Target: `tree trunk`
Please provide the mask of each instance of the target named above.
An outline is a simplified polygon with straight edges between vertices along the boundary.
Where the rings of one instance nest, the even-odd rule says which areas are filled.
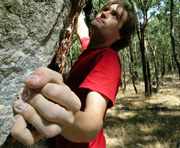
[[[178,46],[177,46],[180,52],[180,27],[179,17],[180,16],[176,17],[176,21],[178,26],[177,28],[178,32]],[[180,57],[180,53],[179,51],[178,54],[179,59]]]
[[[134,41],[135,45],[134,48],[134,58],[135,60],[133,61],[137,61],[138,58],[137,53],[137,49],[136,51],[137,45],[135,44],[137,44],[135,40],[134,39],[135,43]],[[138,75],[137,66],[137,62],[135,62],[135,66],[136,68],[134,73],[135,73],[136,78],[140,77]]]
[[[147,97],[151,95],[151,87],[150,83],[149,79],[150,81],[149,68],[149,63],[147,58],[147,54],[145,48],[144,37],[140,39],[140,46],[142,59],[143,69],[143,74],[145,85],[145,96]],[[143,33],[142,33],[143,35],[142,36],[145,34]]]
[[[150,49],[153,59],[155,71],[156,83],[156,87],[155,92],[157,92],[159,88],[159,80],[158,73],[157,62],[155,54],[155,52],[149,39],[149,37],[147,37],[150,48]]]
[[[0,75],[0,120],[0,144],[1,148],[18,148],[23,147],[22,145],[9,136],[11,127],[13,120],[13,113],[12,106],[13,102],[18,98],[19,91],[24,87],[24,82],[27,77],[38,67],[42,66],[47,67],[55,56],[58,50],[59,59],[60,59],[59,65],[64,61],[66,54],[66,50],[67,48],[76,24],[77,18],[82,8],[83,0],[68,0],[54,1],[52,2],[36,0],[37,1],[19,0],[14,0],[12,1],[1,1],[0,4],[0,18],[1,22],[0,35],[1,36],[0,41],[1,54],[0,55],[1,66]],[[45,138],[35,145],[36,148],[44,148],[49,147]]]
[[[131,3],[137,15],[137,29],[138,37],[140,42],[139,42],[140,44],[141,54],[143,69],[143,75],[145,86],[145,96],[147,97],[151,95],[151,84],[150,80],[151,80],[150,76],[150,72],[149,63],[147,58],[147,54],[145,48],[145,42],[144,38],[146,25],[147,21],[147,12],[148,11],[144,12],[144,24],[140,24],[142,23],[140,22],[137,10],[137,8],[136,4],[134,0],[129,0]]]
[[[171,55],[169,58],[168,65],[168,72],[171,72],[172,74],[173,69],[173,65],[172,67],[173,63]]]
[[[162,57],[162,61],[161,68],[162,66],[161,70],[162,72],[161,73],[161,77],[164,77],[165,73],[165,54],[163,51],[162,55],[163,53]],[[164,51],[164,47],[163,50]]]
[[[172,47],[173,55],[176,65],[178,69],[179,79],[180,81],[180,64],[177,58],[177,52],[176,54],[175,44],[174,31],[173,16],[174,6],[174,2],[175,1],[171,0],[171,6],[170,13],[171,11],[170,16],[171,29],[170,34]]]
[[[134,57],[133,55],[134,59],[135,63],[134,61],[135,71],[134,72],[136,79],[140,76],[138,76],[137,65],[138,56],[137,53],[137,43],[134,37],[133,40],[134,44],[133,48],[134,52]],[[133,53],[132,52],[132,54],[133,54]]]
[[[143,39],[142,39],[144,43],[143,44],[141,47],[141,50],[145,53],[141,55],[143,56],[141,57],[144,57],[143,60],[144,58],[143,63],[144,61],[143,66],[144,75],[145,85],[145,96],[148,97],[150,96],[152,92],[151,91],[151,79],[150,68],[148,55],[147,48],[144,36],[145,32],[144,31],[140,32],[144,35],[142,35],[143,37]]]
[[[127,56],[128,54],[129,63],[129,67],[132,81],[134,89],[136,94],[138,93],[135,83],[136,78],[132,65],[133,62],[134,64],[133,52],[131,42],[129,47],[130,51],[130,57],[128,53]]]
[[[125,63],[125,56],[123,55],[122,54],[123,58],[123,89],[125,92],[126,88],[126,76]],[[121,81],[122,81],[122,80],[121,79]]]

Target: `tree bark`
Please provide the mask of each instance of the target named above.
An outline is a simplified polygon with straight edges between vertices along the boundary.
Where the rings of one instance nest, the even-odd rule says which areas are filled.
[[[138,93],[135,83],[135,81],[137,78],[133,69],[132,62],[134,66],[134,64],[133,51],[131,41],[130,42],[130,47],[129,45],[130,53],[130,57],[128,53],[127,56],[128,54],[129,63],[129,67],[132,81],[134,89],[136,94]]]
[[[125,91],[126,89],[126,75],[125,62],[125,57],[123,53],[122,57],[123,61],[123,76],[122,74],[123,81],[121,79],[121,82],[123,82],[123,90]]]
[[[137,44],[134,38],[134,45],[135,43],[134,50],[134,58],[135,60],[133,61],[137,61],[138,58],[137,53],[137,49],[136,51],[137,47]],[[136,78],[140,77],[138,75],[137,66],[137,62],[135,62],[135,66],[136,68],[134,73],[135,73]]]
[[[132,52],[132,46],[131,45],[129,46],[130,52],[130,57],[128,53],[127,52],[129,64],[129,69],[131,76],[132,81],[134,89],[136,94],[138,93],[135,83],[135,78],[136,80],[135,74],[133,70],[132,63],[134,63]]]
[[[173,17],[174,5],[174,1],[172,0],[171,1],[170,15],[170,19],[171,29],[170,28],[171,32],[170,30],[171,43],[172,47],[173,55],[176,65],[178,69],[179,79],[180,81],[180,64],[177,58],[177,53],[176,52],[175,45],[174,30],[174,26]]]
[[[166,71],[165,68],[165,54],[163,51],[162,55],[163,53],[162,57],[162,61],[161,64],[162,62],[161,67],[161,77],[164,77]],[[164,51],[164,47],[163,50]]]
[[[154,66],[155,70],[156,84],[156,90],[155,91],[157,92],[159,88],[159,80],[158,73],[157,62],[154,49],[153,48],[148,36],[147,37],[150,49],[153,59]]]
[[[138,37],[140,42],[139,42],[140,44],[141,54],[143,69],[143,75],[145,86],[145,96],[147,97],[151,95],[151,84],[150,79],[151,81],[150,75],[150,71],[149,64],[146,51],[145,48],[145,37],[144,39],[146,24],[147,26],[147,9],[145,8],[143,10],[143,16],[144,22],[142,25],[139,19],[137,8],[136,4],[134,0],[129,0],[133,7],[137,15],[137,29]],[[145,4],[141,1],[144,6],[146,6],[147,3]]]

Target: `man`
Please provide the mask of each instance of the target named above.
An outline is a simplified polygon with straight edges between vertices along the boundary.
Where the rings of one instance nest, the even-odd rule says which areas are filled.
[[[27,146],[31,146],[43,137],[52,137],[57,136],[56,141],[56,148],[105,148],[106,145],[102,127],[105,115],[108,108],[112,107],[118,90],[121,77],[121,64],[117,53],[115,52],[128,45],[129,40],[135,28],[135,16],[123,1],[114,1],[106,4],[91,24],[91,34],[90,39],[88,29],[81,16],[78,21],[77,33],[81,41],[82,47],[82,53],[73,66],[70,72],[66,86],[63,82],[62,76],[56,72],[46,68],[39,68],[25,81],[26,87],[22,93],[21,98],[14,103],[14,110],[18,113],[15,117],[15,121],[11,131],[12,136]],[[26,121],[30,123],[35,127],[32,131],[27,128]]]

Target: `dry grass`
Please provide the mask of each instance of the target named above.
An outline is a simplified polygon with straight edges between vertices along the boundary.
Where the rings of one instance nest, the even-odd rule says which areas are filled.
[[[177,77],[168,76],[160,81],[164,83],[160,88],[158,93],[151,96],[152,97],[146,98],[144,96],[144,87],[142,84],[136,85],[139,92],[138,94],[135,94],[132,84],[127,85],[126,91],[124,93],[120,88],[114,107],[108,111],[105,120],[104,127],[104,131],[107,143],[107,148],[177,148],[177,144],[180,143],[180,82]]]

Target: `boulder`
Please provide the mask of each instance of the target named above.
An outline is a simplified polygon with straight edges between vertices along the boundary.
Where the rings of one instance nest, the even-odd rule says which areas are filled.
[[[62,43],[66,43],[67,40],[69,41],[74,29],[71,27],[75,27],[78,14],[81,10],[82,4],[82,0],[14,0],[1,0],[0,3],[0,95],[0,146],[8,148],[9,147],[15,146],[16,141],[12,138],[7,138],[10,133],[11,126],[13,122],[13,116],[14,116],[12,107],[13,101],[17,100],[18,94],[24,86],[24,82],[27,77],[38,67],[43,66],[47,67],[52,61],[58,50],[60,50]],[[34,147],[45,147],[40,144]],[[69,36],[64,36],[68,33],[69,31]],[[68,39],[64,39],[67,37]]]

